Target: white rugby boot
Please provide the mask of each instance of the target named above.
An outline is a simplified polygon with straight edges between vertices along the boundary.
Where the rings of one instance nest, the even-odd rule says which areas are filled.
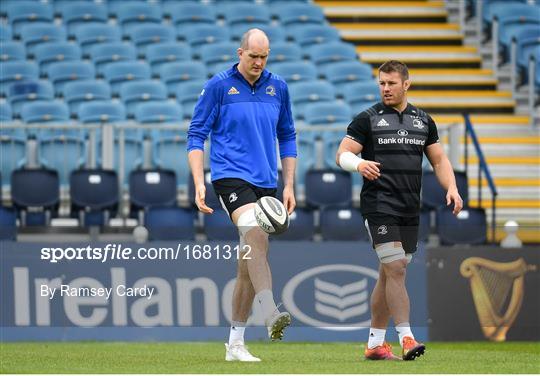
[[[288,327],[291,323],[291,315],[287,312],[282,312],[276,311],[270,318],[266,320],[266,324],[268,331],[268,335],[271,341],[277,341],[282,339],[284,335],[284,331],[286,327]]]
[[[229,361],[252,362],[259,362],[262,360],[249,353],[244,343],[240,342],[236,342],[232,344],[225,343],[226,353],[225,361]]]

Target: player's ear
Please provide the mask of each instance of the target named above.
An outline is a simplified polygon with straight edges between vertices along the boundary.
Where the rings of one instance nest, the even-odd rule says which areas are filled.
[[[238,48],[237,50],[237,54],[239,58],[241,57],[243,53],[243,49],[242,48]]]
[[[411,84],[411,81],[408,79],[404,81],[404,90],[406,91],[410,88]]]

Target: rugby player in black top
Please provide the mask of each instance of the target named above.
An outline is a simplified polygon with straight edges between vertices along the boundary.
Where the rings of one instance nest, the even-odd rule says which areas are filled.
[[[364,355],[369,359],[396,359],[384,338],[389,319],[393,318],[402,348],[402,359],[411,360],[423,354],[426,347],[414,339],[409,322],[409,300],[405,285],[406,267],[417,247],[423,153],[426,154],[442,187],[447,191],[447,205],[454,204],[454,215],[458,214],[463,204],[457,189],[452,167],[440,144],[436,126],[432,118],[423,111],[407,102],[407,91],[411,84],[406,64],[391,59],[379,68],[379,84],[382,102],[357,115],[347,128],[347,135],[340,144],[336,157],[336,163],[345,170],[359,173],[365,178],[361,196],[361,210],[375,250],[380,261],[379,277],[371,297],[371,325],[368,343]],[[362,158],[357,157],[361,152]]]

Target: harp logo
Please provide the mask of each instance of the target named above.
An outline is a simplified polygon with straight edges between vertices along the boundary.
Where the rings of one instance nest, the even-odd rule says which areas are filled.
[[[522,257],[512,262],[503,263],[477,257],[471,257],[463,261],[460,267],[461,274],[470,280],[471,292],[483,334],[487,339],[498,342],[505,341],[507,332],[512,326],[520,311],[524,296],[524,275],[529,271],[533,271],[537,269],[536,265],[528,265]]]

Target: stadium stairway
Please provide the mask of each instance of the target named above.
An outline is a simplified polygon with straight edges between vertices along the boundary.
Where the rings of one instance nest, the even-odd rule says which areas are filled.
[[[322,7],[329,22],[340,31],[342,39],[355,44],[361,60],[376,67],[390,58],[402,60],[409,66],[413,84],[409,94],[409,101],[430,112],[441,128],[455,124],[464,129],[462,113],[469,113],[498,191],[497,204],[497,241],[504,237],[503,225],[508,219],[516,220],[520,225],[519,236],[525,242],[540,243],[540,159],[539,154],[540,138],[538,130],[531,128],[529,115],[516,115],[516,102],[510,91],[499,89],[504,86],[493,73],[478,47],[481,43],[468,43],[472,38],[465,38],[467,29],[463,31],[452,13],[455,9],[454,3],[435,0],[413,1],[315,1]],[[478,159],[473,148],[470,144],[468,169],[470,206],[478,206]],[[487,210],[488,222],[491,218],[491,194],[484,177],[481,190],[481,206]],[[457,168],[464,169],[464,157]],[[479,36],[472,35],[473,42]],[[464,139],[462,139],[462,151],[464,151]]]

